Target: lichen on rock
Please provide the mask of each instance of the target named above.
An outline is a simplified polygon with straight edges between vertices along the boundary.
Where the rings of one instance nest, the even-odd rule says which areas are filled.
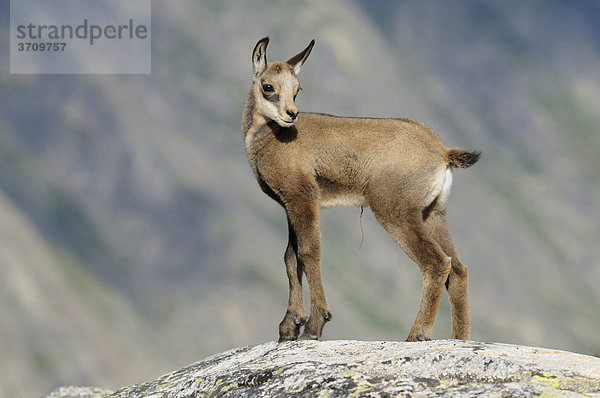
[[[448,340],[415,343],[387,342],[339,341],[270,343],[235,349],[216,355],[154,380],[98,395],[91,395],[82,389],[82,395],[61,395],[55,391],[47,398],[100,398],[150,397],[179,398],[216,397],[287,397],[291,396],[322,397],[356,397],[424,395],[473,397],[482,395],[507,396],[600,396],[600,358],[553,350],[514,345]]]

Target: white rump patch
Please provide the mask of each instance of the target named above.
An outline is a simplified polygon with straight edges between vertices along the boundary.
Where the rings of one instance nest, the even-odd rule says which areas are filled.
[[[425,204],[428,205],[432,203],[437,198],[439,205],[445,206],[452,184],[453,172],[451,167],[447,167],[439,174],[433,185],[432,189],[425,199]]]
[[[451,189],[453,177],[453,170],[451,167],[447,167],[443,173],[443,177],[442,188],[438,198],[439,203],[445,206],[447,201],[447,199]]]

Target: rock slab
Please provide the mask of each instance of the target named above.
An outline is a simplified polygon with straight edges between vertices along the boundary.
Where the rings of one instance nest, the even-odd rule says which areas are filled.
[[[280,343],[274,342],[231,350],[211,357],[154,380],[123,388],[114,392],[88,387],[63,387],[52,392],[47,398],[115,398],[136,397],[167,398],[228,397],[392,397],[425,396],[451,397],[505,396],[518,397],[547,396],[600,397],[600,358],[549,349],[513,345],[450,340],[423,342],[303,341]]]

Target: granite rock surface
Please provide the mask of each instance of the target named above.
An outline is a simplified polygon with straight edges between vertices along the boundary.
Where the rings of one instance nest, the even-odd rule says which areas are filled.
[[[304,341],[281,343],[273,342],[231,350],[208,358],[154,380],[122,388],[113,392],[91,387],[63,387],[52,392],[47,398],[119,398],[132,397],[175,398],[218,397],[355,397],[452,396],[508,396],[515,397],[546,396],[600,397],[600,358],[549,349],[493,343],[447,340],[414,343],[398,342],[332,341]]]

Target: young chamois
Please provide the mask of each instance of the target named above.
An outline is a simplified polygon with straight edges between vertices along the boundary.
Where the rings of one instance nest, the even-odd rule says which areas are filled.
[[[419,266],[424,279],[422,297],[416,318],[408,336],[408,341],[429,340],[444,287],[448,289],[452,319],[452,339],[470,339],[470,321],[467,268],[458,259],[447,229],[445,208],[451,185],[453,168],[467,168],[478,160],[480,152],[445,147],[434,133],[421,123],[406,119],[385,119],[340,117],[314,113],[299,113],[295,100],[300,88],[297,76],[313,47],[314,39],[303,51],[284,62],[266,62],[266,48],[269,40],[267,36],[256,44],[252,54],[253,83],[243,109],[242,130],[248,159],[260,186],[265,193],[284,207],[287,215],[289,240],[284,257],[289,284],[289,299],[286,313],[279,327],[279,341],[296,340],[303,325],[302,339],[319,339],[325,323],[332,318],[321,281],[320,259],[321,235],[319,225],[320,208],[335,206],[369,206],[376,218],[409,257]],[[303,273],[307,278],[310,296],[310,318],[306,316],[303,300],[302,285]]]

